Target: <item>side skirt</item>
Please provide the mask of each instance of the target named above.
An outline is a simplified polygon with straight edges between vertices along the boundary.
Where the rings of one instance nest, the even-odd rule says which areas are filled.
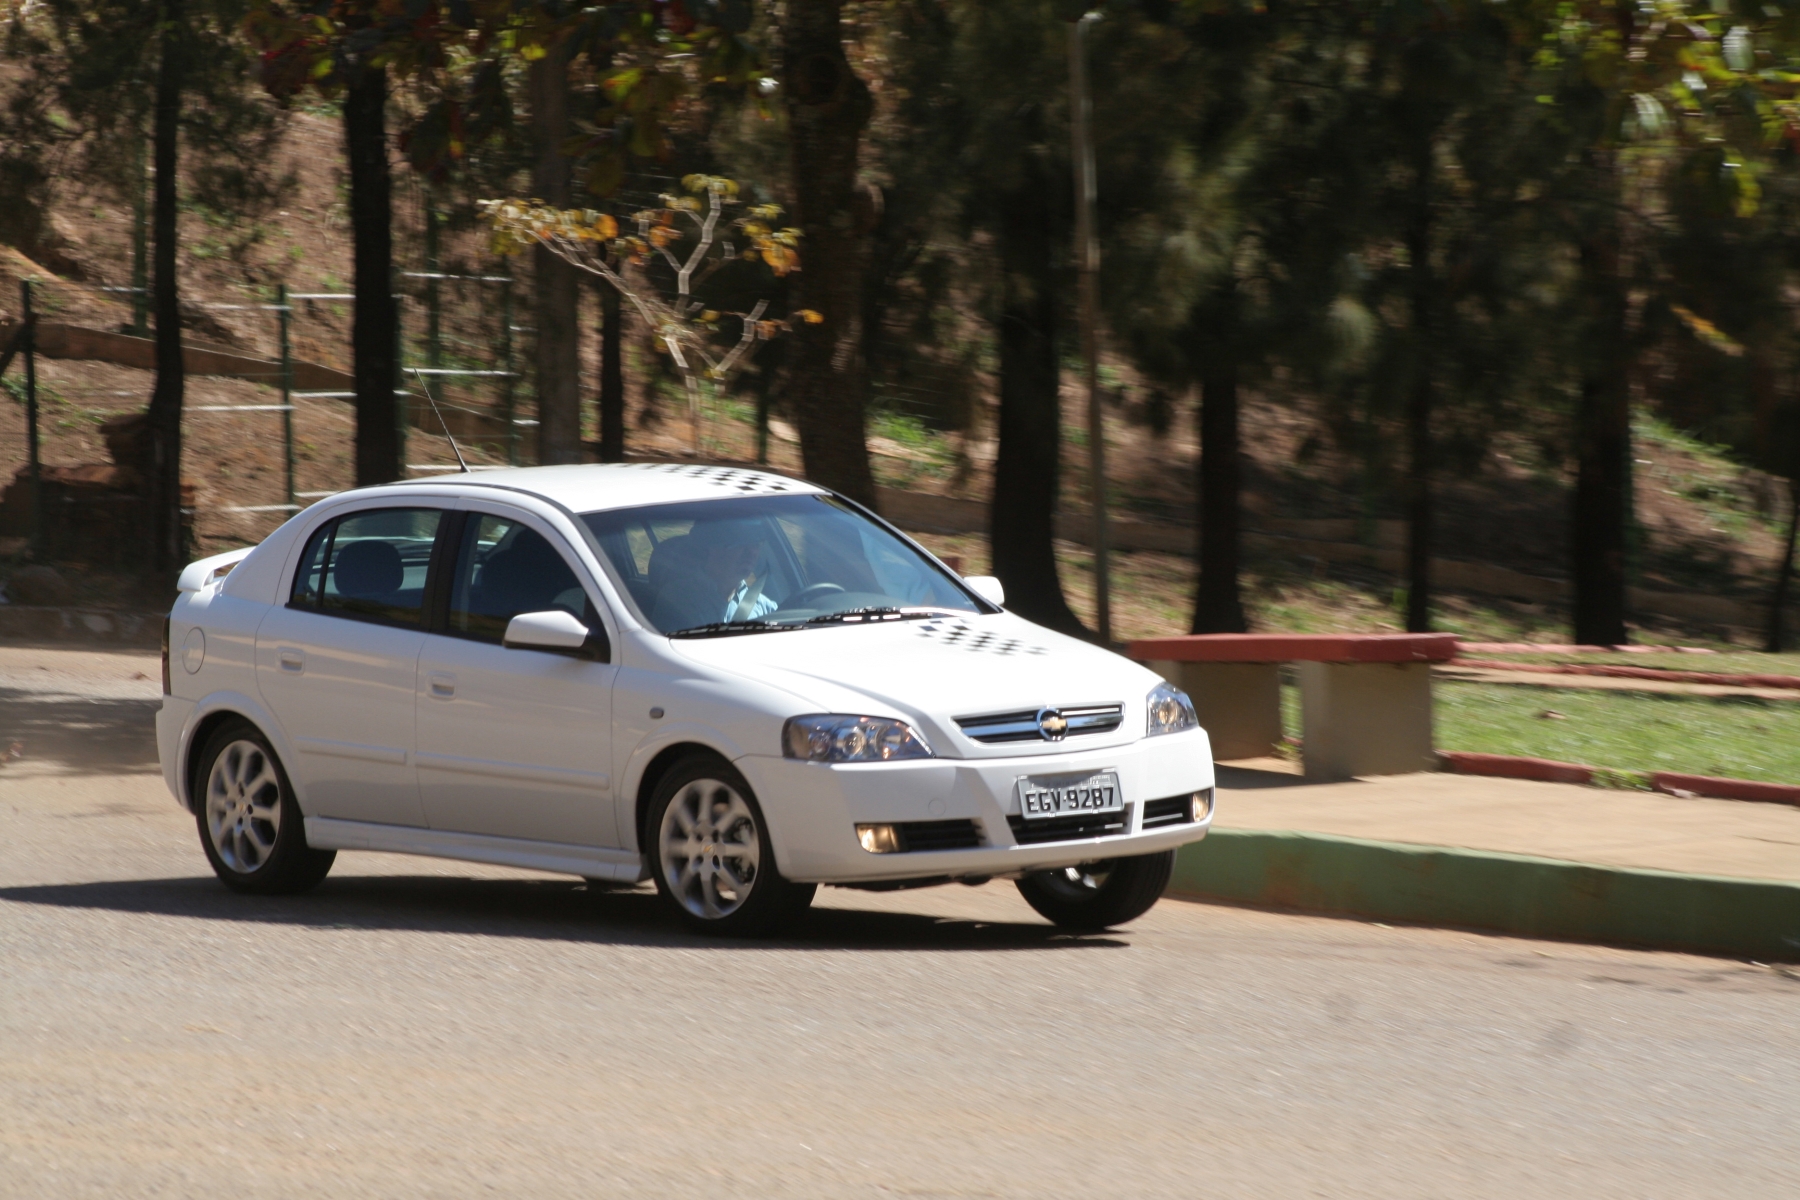
[[[367,850],[463,860],[567,874],[622,883],[636,883],[648,878],[640,854],[620,849],[575,845],[318,817],[306,817],[305,824],[308,844],[316,849]]]

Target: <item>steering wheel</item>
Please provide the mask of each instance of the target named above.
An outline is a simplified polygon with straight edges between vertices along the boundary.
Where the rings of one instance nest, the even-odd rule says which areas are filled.
[[[802,608],[810,606],[813,602],[832,593],[841,593],[845,591],[843,587],[834,583],[822,582],[805,588],[785,598],[781,604],[781,608]]]

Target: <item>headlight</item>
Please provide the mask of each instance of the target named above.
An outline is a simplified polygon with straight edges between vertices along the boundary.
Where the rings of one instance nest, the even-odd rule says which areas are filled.
[[[886,718],[845,715],[817,714],[788,719],[783,730],[783,754],[789,758],[822,762],[873,762],[932,757],[932,752],[924,739],[905,722]]]
[[[1148,721],[1146,734],[1150,736],[1184,731],[1198,727],[1197,716],[1191,700],[1182,690],[1165,681],[1157,685],[1147,696]]]

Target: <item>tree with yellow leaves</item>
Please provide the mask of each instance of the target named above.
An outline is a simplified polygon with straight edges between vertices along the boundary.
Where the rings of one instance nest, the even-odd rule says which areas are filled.
[[[759,300],[746,312],[721,312],[695,298],[695,289],[728,263],[761,261],[779,278],[800,270],[799,230],[776,226],[783,209],[773,204],[748,206],[743,216],[727,221],[727,210],[741,203],[738,184],[728,178],[695,174],[681,180],[687,195],[662,194],[660,206],[635,212],[627,220],[634,231],[627,231],[612,214],[595,210],[561,209],[535,201],[491,200],[480,202],[481,215],[494,230],[494,249],[503,255],[539,245],[575,266],[602,278],[630,303],[680,373],[687,392],[692,450],[701,453],[701,381],[724,384],[747,364],[758,344],[790,328],[793,320],[816,324],[821,318],[811,310],[799,310],[786,319],[767,317],[768,300]],[[673,273],[673,285],[659,286],[650,273],[651,264],[664,264]],[[737,323],[735,340],[728,337],[729,320]]]

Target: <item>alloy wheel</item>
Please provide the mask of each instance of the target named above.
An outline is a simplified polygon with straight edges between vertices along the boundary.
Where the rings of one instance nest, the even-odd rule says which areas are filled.
[[[254,741],[242,739],[229,743],[215,758],[207,782],[205,796],[207,828],[214,848],[228,869],[248,876],[267,863],[275,849],[281,822],[281,785],[274,760],[268,752]]]
[[[708,920],[718,920],[740,909],[749,898],[759,874],[761,846],[754,811],[736,788],[717,779],[703,778],[686,783],[669,801],[662,819],[659,839],[662,873],[672,896],[692,915]]]

